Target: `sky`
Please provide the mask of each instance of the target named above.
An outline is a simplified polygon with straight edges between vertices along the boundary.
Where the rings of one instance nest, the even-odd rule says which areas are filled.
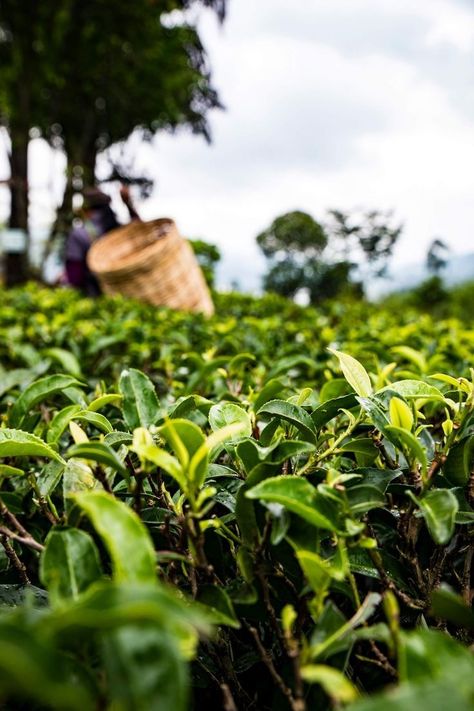
[[[157,135],[151,146],[137,147],[137,162],[157,178],[153,197],[139,206],[143,217],[173,216],[182,234],[218,244],[224,256],[221,281],[238,280],[243,287],[253,288],[265,264],[254,238],[279,215],[298,208],[323,221],[327,209],[394,209],[394,220],[405,224],[394,258],[395,266],[424,260],[429,243],[435,236],[444,239],[454,253],[473,251],[474,205],[474,1],[464,0],[229,0],[228,17],[222,27],[211,12],[201,12],[199,27],[209,58],[214,82],[226,110],[211,113],[212,145],[185,131]],[[34,150],[37,180],[44,180],[46,163],[40,159],[45,148],[38,143]]]

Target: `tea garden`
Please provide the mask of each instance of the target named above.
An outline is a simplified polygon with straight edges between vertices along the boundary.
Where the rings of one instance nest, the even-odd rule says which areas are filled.
[[[116,710],[254,709],[258,711],[346,708],[352,711],[470,710],[474,702],[472,579],[474,500],[474,387],[472,365],[474,331],[456,319],[438,320],[413,310],[395,311],[364,304],[328,303],[319,309],[303,308],[273,296],[216,295],[217,314],[211,320],[117,299],[86,300],[69,290],[48,290],[33,285],[0,294],[0,698],[7,709]]]

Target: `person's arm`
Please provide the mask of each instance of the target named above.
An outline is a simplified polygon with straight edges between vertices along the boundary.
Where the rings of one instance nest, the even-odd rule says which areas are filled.
[[[130,216],[130,220],[140,220],[140,217],[137,212],[134,206],[130,193],[129,187],[123,184],[120,189],[120,195],[123,202],[127,208]]]

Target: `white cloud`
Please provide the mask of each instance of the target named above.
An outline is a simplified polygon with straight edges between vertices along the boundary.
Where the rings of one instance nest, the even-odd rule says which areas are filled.
[[[326,208],[364,206],[383,209],[394,208],[407,227],[396,256],[399,263],[423,258],[432,236],[443,236],[455,251],[469,250],[474,214],[470,192],[474,147],[474,122],[455,106],[446,87],[425,69],[435,43],[445,42],[438,28],[450,26],[451,54],[457,57],[466,35],[453,32],[460,18],[466,27],[474,15],[463,6],[445,2],[389,2],[369,0],[334,0],[330,3],[305,1],[261,0],[257,3],[234,0],[227,25],[220,32],[211,21],[203,25],[217,82],[228,111],[213,118],[215,141],[210,148],[189,135],[159,136],[156,142],[156,170],[160,180],[155,198],[145,207],[149,216],[156,211],[174,214],[185,234],[198,234],[219,244],[229,256],[226,272],[239,261],[235,271],[254,273],[256,262],[261,263],[255,245],[255,236],[277,215],[297,207],[322,217]],[[386,38],[411,25],[417,29],[410,38],[411,52],[394,36],[388,50],[374,40],[370,19]],[[358,52],[349,40],[351,28],[358,36]]]

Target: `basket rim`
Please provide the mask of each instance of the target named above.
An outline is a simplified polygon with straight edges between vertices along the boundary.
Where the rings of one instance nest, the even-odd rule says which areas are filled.
[[[95,241],[91,246],[87,255],[87,263],[91,271],[97,275],[101,275],[127,273],[138,270],[149,261],[151,255],[157,251],[162,251],[166,246],[166,242],[188,242],[178,232],[175,221],[171,218],[165,217],[147,221],[135,221],[110,231]],[[113,247],[128,239],[129,233],[136,232],[143,226],[153,226],[166,224],[170,224],[170,230],[142,249],[136,251],[130,255],[130,261],[121,260],[114,262],[112,257],[107,265],[95,264],[96,256],[110,249],[113,253]]]

